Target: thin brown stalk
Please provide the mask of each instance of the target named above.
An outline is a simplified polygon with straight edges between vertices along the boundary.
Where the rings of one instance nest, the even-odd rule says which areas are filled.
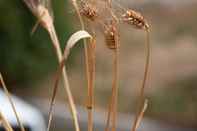
[[[112,75],[112,93],[110,99],[108,110],[107,120],[106,124],[105,131],[109,131],[110,127],[110,123],[112,126],[112,131],[114,131],[116,130],[117,116],[117,109],[118,85],[118,64],[119,44],[119,37],[118,33],[116,20],[114,19],[110,25],[105,26],[106,29],[105,34],[106,43],[107,47],[113,51],[113,58]]]
[[[105,131],[109,131],[110,129],[111,116],[112,110],[111,112],[113,105],[114,101],[113,103],[114,93],[112,93],[112,95],[110,99],[108,110],[107,119],[106,124]],[[114,92],[113,90],[112,92]]]
[[[89,58],[89,68],[90,66],[89,70],[90,68],[89,72],[90,77],[88,89],[88,101],[87,105],[88,115],[88,131],[92,131],[93,129],[93,114],[94,98],[94,92],[95,76],[95,43],[96,45],[95,40],[94,38],[92,41],[92,42],[93,43],[88,45],[88,50],[89,52],[88,53],[90,57]]]
[[[150,60],[150,38],[149,33],[150,33],[148,29],[146,31],[146,60],[144,68],[144,76],[142,82],[142,86],[140,90],[140,92],[138,104],[138,111],[135,118],[134,123],[131,129],[131,131],[136,131],[136,129],[139,124],[139,122],[141,118],[141,109],[143,105],[143,103],[145,100],[145,98],[144,93],[147,79],[148,75]]]
[[[113,108],[112,115],[112,131],[116,131],[117,117],[117,109],[118,95],[118,48],[117,48],[114,53],[115,53],[114,56],[114,72],[113,70],[114,74],[113,86],[114,90],[114,101],[113,99],[114,103],[113,106],[112,110]]]
[[[93,82],[94,80],[94,78],[90,78],[91,76],[90,77],[91,71],[90,73],[90,69],[89,65],[90,67],[88,60],[89,62],[90,57],[88,53],[89,52],[88,50],[87,43],[86,45],[87,41],[86,40],[82,40],[84,41],[84,45],[85,59],[86,75],[87,80],[88,92],[89,92],[90,87],[91,89],[90,85],[91,87],[90,83],[94,83],[90,81],[92,80]],[[83,30],[85,29],[85,25],[83,21],[83,19],[80,13],[78,5],[76,1],[77,0],[72,0],[72,2],[77,14],[80,21],[81,29]],[[93,115],[92,111],[91,112],[88,108],[88,131],[93,131]],[[91,101],[91,99],[92,98],[88,97],[88,101]],[[94,109],[90,109],[92,110]]]
[[[0,80],[4,91],[6,95],[7,96],[12,108],[17,120],[17,122],[21,130],[21,131],[25,131],[25,129],[22,123],[19,118],[19,116],[15,107],[14,102],[13,102],[10,94],[7,88],[2,75],[0,72]]]
[[[13,130],[10,124],[7,120],[0,111],[0,126],[2,124],[6,131],[13,131]]]
[[[112,123],[111,122],[112,126],[112,131],[115,131],[116,130],[117,116],[117,107],[118,91],[118,51],[117,49],[112,53],[114,53],[113,64],[113,78],[112,85],[112,89],[111,93],[112,92],[109,104],[108,111],[107,120],[106,124],[105,131],[109,131],[110,127],[110,120]]]

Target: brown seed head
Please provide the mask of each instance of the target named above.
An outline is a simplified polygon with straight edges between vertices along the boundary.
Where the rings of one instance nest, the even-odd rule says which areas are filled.
[[[96,8],[92,5],[86,2],[81,2],[80,7],[81,5],[80,13],[87,18],[92,21],[93,21],[97,18],[98,14],[98,12]]]
[[[140,13],[133,10],[127,10],[126,13],[125,13],[122,15],[123,19],[123,21],[129,24],[134,26],[139,29],[149,29],[149,26],[146,20],[145,19]]]
[[[117,43],[118,44],[117,40],[118,34],[117,29],[114,23],[112,21],[111,23],[106,25],[104,35],[105,33],[105,38],[106,44],[108,48],[113,50],[118,48],[118,47]]]

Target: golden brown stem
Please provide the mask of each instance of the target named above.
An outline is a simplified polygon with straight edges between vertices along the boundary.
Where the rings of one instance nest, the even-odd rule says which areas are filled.
[[[82,40],[84,41],[84,47],[85,57],[86,73],[87,82],[88,86],[87,84],[88,88],[88,92],[89,92],[91,87],[90,88],[91,84],[90,86],[91,80],[89,80],[94,78],[90,78],[90,72],[89,61],[87,60],[91,59],[88,57],[90,57],[88,53],[89,52],[88,50],[87,43],[86,45],[87,41],[86,40]],[[79,18],[82,30],[86,29],[85,28],[85,25],[82,18],[80,14],[79,8],[77,4],[76,0],[72,0],[73,5],[77,13],[78,17]],[[93,116],[92,109],[90,110],[88,110],[88,131],[93,131]],[[88,97],[89,100],[87,101],[91,101],[90,94],[88,93],[89,96]],[[92,90],[91,92],[93,92]]]
[[[89,72],[88,72],[90,77],[88,89],[88,101],[87,105],[88,115],[88,131],[92,131],[93,129],[93,112],[94,96],[94,92],[95,76],[95,39],[93,39],[92,42],[93,43],[88,45],[88,46],[89,65]]]
[[[114,72],[113,70],[114,74],[113,86],[114,90],[114,98],[113,102],[114,102],[113,106],[112,110],[113,108],[112,115],[112,131],[116,131],[117,117],[117,109],[118,95],[118,55],[119,51],[118,47],[117,47],[114,53]]]
[[[106,124],[105,131],[109,131],[110,127],[110,122],[111,120],[112,127],[112,131],[116,131],[117,117],[117,107],[118,91],[118,55],[119,51],[118,46],[120,44],[116,43],[116,48],[113,53],[113,75],[112,88],[112,92],[110,100],[110,103],[108,109],[107,121]],[[118,42],[118,40],[115,41]]]
[[[137,127],[139,124],[139,119],[141,119],[141,111],[143,108],[143,104],[145,100],[144,92],[147,79],[148,75],[149,68],[150,58],[150,40],[149,31],[147,28],[146,33],[146,60],[144,68],[144,76],[142,82],[142,86],[140,90],[140,92],[138,104],[138,111],[135,118],[134,123],[131,129],[131,131],[136,131]]]
[[[7,96],[12,108],[17,120],[17,122],[20,127],[21,131],[25,131],[25,129],[22,123],[19,118],[19,116],[15,107],[14,102],[13,102],[10,94],[3,79],[3,77],[1,73],[0,74],[0,80],[3,87],[3,89],[6,94],[6,96]]]

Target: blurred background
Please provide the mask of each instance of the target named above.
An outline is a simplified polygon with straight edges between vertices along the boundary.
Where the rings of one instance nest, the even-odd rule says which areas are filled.
[[[196,25],[197,19],[196,15],[197,9],[197,0],[191,0],[184,1],[176,0],[123,0],[115,1],[127,9],[132,8],[142,13],[151,25],[151,66],[146,91],[146,96],[150,99],[150,104],[146,113],[145,117],[173,125],[184,127],[197,129],[197,70],[197,47],[196,43],[197,39],[197,29]],[[3,75],[9,89],[12,93],[28,101],[37,103],[38,100],[48,101],[52,94],[53,82],[55,72],[57,68],[57,60],[51,42],[47,33],[42,27],[39,27],[32,37],[29,33],[36,22],[36,18],[31,13],[22,0],[0,0],[0,71]],[[126,114],[133,114],[136,109],[136,104],[143,74],[143,69],[145,58],[145,32],[137,30],[125,24],[120,24],[120,37],[121,41],[120,54],[120,79],[118,112]],[[106,48],[103,38],[102,32],[98,29],[97,33],[96,58],[96,77],[95,100],[95,107],[99,110],[104,112],[107,108],[111,90],[112,56],[112,52]],[[86,83],[84,61],[84,55],[83,46],[79,44],[73,49],[71,54],[67,63],[66,62],[70,82],[75,101],[80,106],[84,106],[87,100],[86,93]],[[66,41],[73,32],[81,28],[70,1],[63,0],[59,0],[52,3],[54,11],[55,26],[63,49],[65,45]],[[60,86],[57,98],[58,103],[64,103],[66,96]]]

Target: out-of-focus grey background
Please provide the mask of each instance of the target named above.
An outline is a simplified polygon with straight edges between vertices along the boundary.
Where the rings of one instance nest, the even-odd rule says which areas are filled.
[[[142,13],[151,25],[151,67],[146,90],[146,94],[149,99],[150,104],[146,113],[145,117],[182,127],[189,127],[193,128],[197,127],[197,59],[197,49],[196,40],[197,30],[196,26],[197,18],[197,1],[193,0],[182,1],[178,0],[168,0],[164,1],[160,0],[117,0],[116,2],[127,9],[132,8]],[[57,61],[47,32],[40,26],[33,36],[30,36],[30,32],[36,21],[35,17],[31,13],[24,4],[22,0],[15,1],[11,0],[0,0],[0,68],[9,89],[12,93],[28,100],[36,99],[37,100],[47,100],[51,97],[53,84],[54,74],[57,68]],[[137,98],[143,75],[143,68],[145,56],[144,52],[145,32],[137,30],[125,24],[120,24],[121,45],[120,50],[120,78],[118,110],[121,113],[135,113]],[[95,100],[95,107],[100,110],[105,111],[108,105],[111,88],[112,55],[111,51],[107,49],[103,41],[102,32],[97,31],[98,39],[96,50],[96,77]],[[84,62],[84,51],[81,45],[77,45],[72,51],[67,63],[67,68],[70,82],[75,101],[80,106],[85,106],[87,98],[86,97],[87,93]],[[66,41],[73,32],[81,28],[70,1],[62,0],[52,2],[54,10],[55,26],[63,49],[65,45]],[[60,86],[57,98],[57,102],[64,102],[65,98],[64,92]]]

